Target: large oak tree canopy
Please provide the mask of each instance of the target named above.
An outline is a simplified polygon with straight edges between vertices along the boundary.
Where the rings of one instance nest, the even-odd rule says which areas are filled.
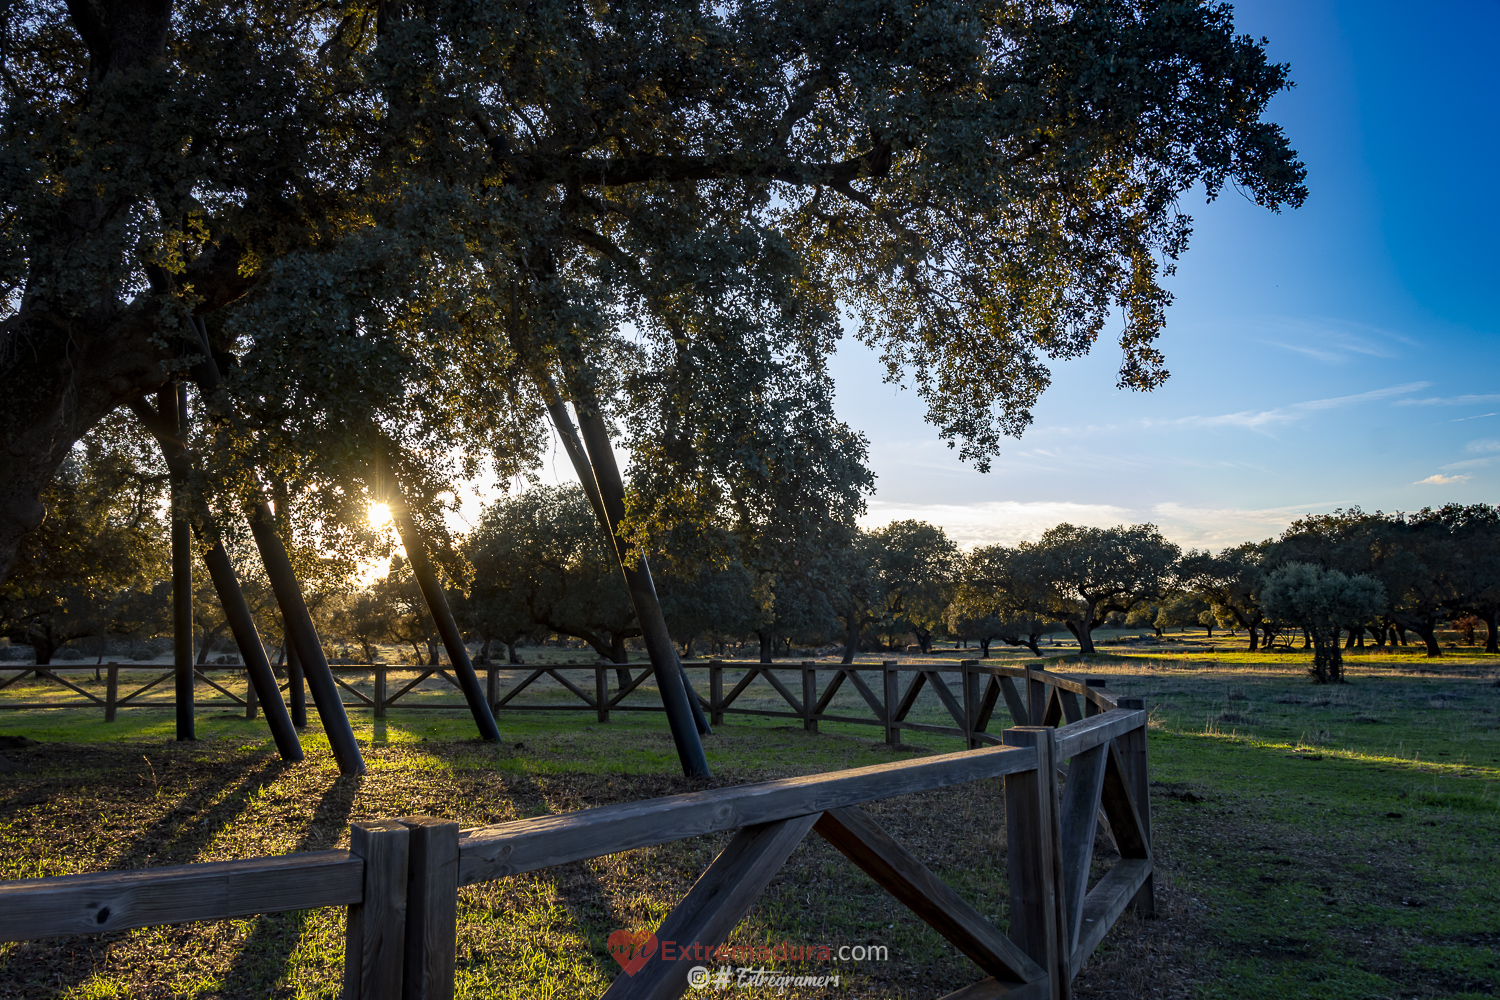
[[[467,456],[493,455],[502,474],[527,467],[543,445],[546,407],[558,399],[614,417],[634,455],[634,531],[712,510],[816,509],[846,520],[869,485],[860,438],[834,418],[825,364],[846,308],[896,377],[912,377],[942,435],[983,468],[1005,435],[1022,432],[1053,360],[1087,352],[1112,318],[1120,325],[1121,385],[1149,390],[1167,374],[1154,344],[1170,297],[1159,283],[1190,231],[1178,199],[1191,188],[1236,185],[1268,208],[1301,203],[1303,170],[1264,107],[1288,80],[1256,41],[1234,35],[1229,7],[1195,2],[1001,2],[997,0],[439,1],[409,4],[239,4],[32,0],[0,10],[4,321],[0,329],[0,570],[41,514],[36,498],[74,441],[104,415],[199,359],[191,316],[201,319],[227,374],[217,462],[272,465],[314,455],[328,484],[357,479],[377,442],[410,469],[456,446]]]

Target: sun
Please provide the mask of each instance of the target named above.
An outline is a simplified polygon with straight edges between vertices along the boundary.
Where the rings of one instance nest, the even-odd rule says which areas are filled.
[[[371,528],[380,529],[389,526],[392,521],[392,515],[388,504],[381,502],[374,502],[369,505],[367,516]]]

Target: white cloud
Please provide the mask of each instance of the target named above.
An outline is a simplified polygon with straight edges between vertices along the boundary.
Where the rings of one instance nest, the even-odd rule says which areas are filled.
[[[1500,415],[1500,411],[1468,416],[1458,418],[1454,418],[1449,422],[1461,422],[1475,419],[1479,419],[1493,417]]]
[[[898,519],[922,520],[939,525],[960,545],[1007,544],[1036,540],[1043,532],[1061,522],[1101,527],[1133,523],[1155,522],[1166,536],[1184,547],[1219,548],[1253,540],[1257,541],[1279,534],[1290,522],[1308,512],[1329,510],[1344,501],[1326,501],[1278,508],[1248,509],[1189,507],[1174,503],[1159,503],[1145,509],[1103,504],[1085,504],[1061,501],[1018,502],[1010,501],[980,502],[966,505],[890,503],[872,499],[867,515],[860,520],[863,527],[876,528]]]
[[[1447,485],[1465,482],[1472,477],[1468,475],[1447,475],[1435,474],[1424,479],[1416,481],[1413,485]]]
[[[1270,426],[1295,422],[1304,418],[1312,413],[1351,406],[1415,392],[1430,386],[1430,382],[1421,381],[1398,385],[1345,396],[1305,401],[1263,411],[1244,411],[1207,417],[1183,417],[1177,423],[1211,426],[1238,426],[1259,430]]]
[[[1500,452],[1500,440],[1492,439],[1479,439],[1468,442],[1465,446],[1465,451],[1474,454],[1488,454]]]
[[[1500,394],[1472,394],[1449,397],[1430,397],[1418,399],[1399,400],[1396,405],[1447,406],[1470,405],[1484,403],[1492,403],[1500,401]]]

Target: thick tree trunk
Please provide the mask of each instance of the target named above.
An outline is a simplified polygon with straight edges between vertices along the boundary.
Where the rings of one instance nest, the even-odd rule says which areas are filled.
[[[1485,616],[1487,632],[1485,649],[1485,653],[1500,653],[1500,609],[1492,609]]]
[[[1435,634],[1435,628],[1431,626],[1413,628],[1422,639],[1426,647],[1426,657],[1431,658],[1437,658],[1443,655]]]
[[[855,609],[851,608],[845,617],[846,629],[846,636],[845,647],[841,662],[845,664],[852,664],[857,651],[859,636],[859,616]]]
[[[769,633],[764,630],[757,630],[755,633],[757,637],[759,645],[759,662],[765,664],[772,663],[774,651],[773,646],[775,640],[769,638]]]
[[[1257,628],[1254,624],[1248,626],[1249,642],[1248,648],[1250,652],[1258,651],[1259,645],[1259,638]]]
[[[513,665],[518,665],[522,663],[516,651],[516,645],[515,641],[508,641],[506,644],[507,648],[508,664]]]
[[[987,637],[978,638],[978,640],[982,653],[982,658],[990,658],[990,645],[993,640]]]

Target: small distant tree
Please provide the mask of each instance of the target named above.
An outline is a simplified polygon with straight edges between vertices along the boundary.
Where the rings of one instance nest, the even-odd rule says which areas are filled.
[[[675,640],[682,645],[682,657],[692,657],[695,641],[720,633],[744,634],[750,631],[755,609],[752,592],[753,580],[748,570],[737,560],[721,568],[707,567],[690,577],[671,572],[659,572],[657,581],[665,618]]]
[[[1268,616],[1285,625],[1305,629],[1312,640],[1315,661],[1309,671],[1318,683],[1344,683],[1345,677],[1338,635],[1345,622],[1366,620],[1384,606],[1386,595],[1380,582],[1369,575],[1353,575],[1307,563],[1289,563],[1272,570],[1267,574],[1261,590],[1261,602]]]
[[[1201,594],[1209,604],[1214,618],[1231,629],[1235,626],[1247,629],[1249,651],[1258,650],[1267,618],[1260,604],[1259,595],[1267,552],[1273,544],[1270,540],[1227,548],[1216,554],[1205,551],[1190,551],[1180,560],[1178,576],[1182,584]]]

